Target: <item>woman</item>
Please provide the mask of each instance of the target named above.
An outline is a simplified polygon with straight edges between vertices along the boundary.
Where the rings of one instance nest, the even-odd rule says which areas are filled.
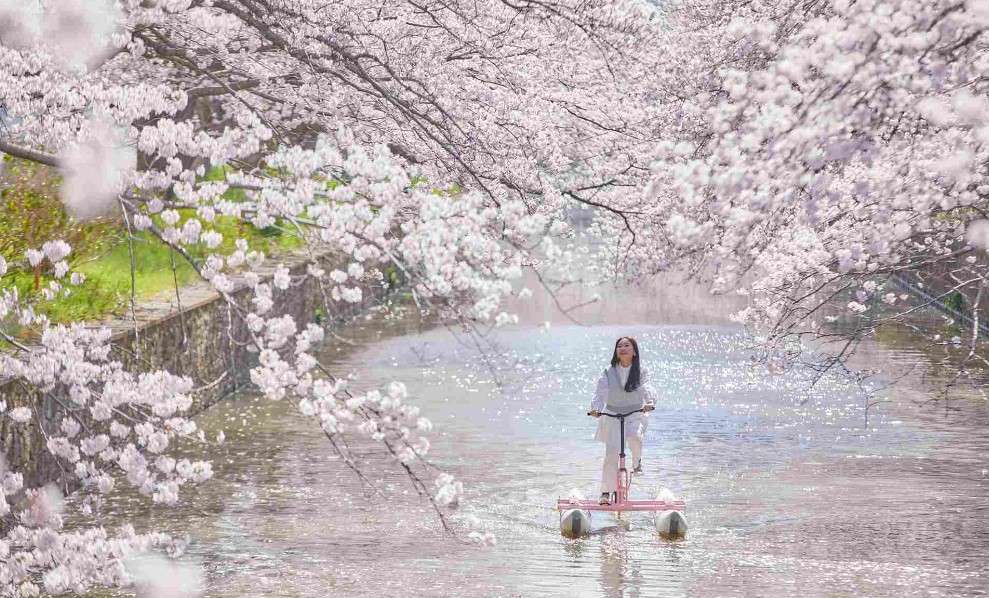
[[[605,456],[602,472],[600,504],[610,504],[612,493],[618,492],[616,486],[619,463],[620,441],[620,424],[617,418],[601,417],[601,413],[626,413],[640,409],[651,412],[654,408],[654,400],[645,386],[646,372],[640,365],[640,357],[637,343],[633,337],[622,337],[617,340],[611,362],[611,367],[605,370],[598,382],[589,414],[599,419],[595,439],[605,443]],[[641,464],[642,442],[648,421],[646,413],[636,413],[625,418],[625,436],[627,446],[631,449],[633,473],[642,473]]]

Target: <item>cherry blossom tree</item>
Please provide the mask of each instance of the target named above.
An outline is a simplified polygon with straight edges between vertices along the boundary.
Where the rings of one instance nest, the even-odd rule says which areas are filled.
[[[955,365],[960,378],[973,375],[970,366],[988,365],[977,346],[985,331],[989,136],[989,6],[979,0],[751,2],[682,0],[665,4],[662,52],[672,65],[658,73],[654,85],[667,110],[658,122],[664,140],[656,146],[651,174],[635,212],[624,210],[633,228],[644,232],[634,239],[620,222],[603,223],[604,229],[622,237],[613,254],[625,262],[660,270],[676,264],[710,281],[715,291],[744,290],[751,306],[737,317],[767,342],[767,356],[786,362],[804,358],[810,345],[815,368],[842,367],[858,342],[891,321],[913,325],[911,317],[923,305],[941,304],[955,293],[962,293],[964,306],[952,319],[965,330],[948,340],[936,326],[918,328],[934,344],[965,345]]]
[[[420,308],[467,330],[510,323],[501,303],[526,267],[546,282],[591,257],[569,245],[573,208],[593,210],[592,236],[601,271],[632,279],[677,267],[711,281],[714,290],[747,292],[751,305],[737,317],[760,335],[774,364],[805,358],[808,342],[819,370],[842,367],[856,344],[890,321],[906,321],[920,307],[904,293],[926,291],[925,304],[962,292],[964,335],[933,341],[966,345],[958,377],[980,360],[989,230],[986,212],[989,131],[987,9],[979,0],[748,1],[678,0],[654,6],[634,0],[383,0],[33,0],[27,3],[0,0],[0,152],[61,169],[65,204],[79,219],[114,213],[130,231],[150,235],[188,262],[247,326],[247,342],[259,355],[250,379],[271,400],[293,400],[360,476],[360,463],[339,444],[340,435],[358,433],[380,442],[440,515],[460,498],[460,482],[427,466],[429,421],[408,403],[403,384],[356,396],[314,356],[324,330],[275,314],[275,300],[306,278],[316,279],[329,312],[362,298],[360,281],[379,280],[385,265],[398,269]],[[14,349],[0,357],[0,372],[58,400],[66,415],[57,430],[46,430],[49,448],[92,500],[126,482],[161,504],[177,502],[180,489],[210,477],[209,463],[173,457],[179,445],[210,446],[185,414],[194,382],[165,372],[129,372],[110,358],[106,332],[49,324],[26,299],[7,290],[0,299],[0,320],[35,325],[43,331],[37,343],[22,343],[2,329]],[[62,528],[57,491],[25,487],[19,472],[2,470],[0,590],[8,595],[71,591],[129,581],[123,558],[142,549],[181,553],[184,543],[152,533]],[[217,219],[234,219],[259,228],[276,226],[300,238],[310,264],[296,275],[241,239],[225,244]],[[66,260],[73,248],[54,239],[0,268],[44,270],[48,298],[64,294],[83,281]],[[31,408],[1,405],[0,415],[25,424],[38,416]],[[264,279],[252,271],[272,260],[273,276]],[[234,297],[241,285],[252,291],[247,302]],[[326,268],[329,251],[344,261]]]
[[[277,226],[299,236],[311,261],[303,277],[317,279],[329,314],[339,305],[362,300],[359,280],[382,279],[383,264],[399,269],[420,307],[464,327],[498,325],[513,321],[499,306],[524,267],[539,267],[545,256],[573,259],[559,241],[570,233],[562,215],[571,205],[585,205],[625,219],[616,207],[650,169],[642,151],[660,141],[651,124],[661,109],[647,81],[660,63],[652,49],[658,24],[649,8],[636,2],[568,0],[548,2],[229,0],[0,0],[0,152],[62,169],[65,205],[78,219],[114,213],[131,233],[142,230],[170,248],[216,289],[250,333],[246,341],[259,355],[250,379],[272,400],[293,400],[360,476],[360,465],[337,441],[353,432],[381,442],[440,516],[460,499],[462,484],[447,474],[427,477],[430,422],[408,403],[401,382],[357,396],[318,362],[313,350],[325,331],[273,313],[274,300],[301,281],[280,265],[269,280],[252,272],[270,259],[239,238],[227,252],[216,219],[233,218],[259,228]],[[174,504],[182,487],[209,479],[210,463],[173,457],[178,446],[210,444],[186,414],[194,382],[166,371],[130,372],[110,357],[108,331],[52,324],[25,299],[6,289],[0,297],[0,320],[42,329],[38,343],[23,343],[1,328],[12,349],[0,355],[0,374],[55,400],[65,414],[57,430],[43,429],[49,450],[84,492],[83,509],[99,509],[99,496],[126,482],[157,503]],[[0,596],[77,591],[131,581],[123,560],[150,548],[180,555],[185,542],[127,528],[115,534],[100,527],[62,529],[61,496],[53,487],[27,488],[21,473],[0,467]],[[45,298],[58,297],[84,281],[67,263],[72,247],[53,240],[0,267],[0,275],[25,267],[46,272]],[[0,405],[0,415],[19,423],[41,422],[36,407]],[[343,255],[347,268],[326,271],[321,255]],[[238,284],[252,289],[249,302],[234,299]],[[477,541],[492,541],[482,528],[470,534]]]

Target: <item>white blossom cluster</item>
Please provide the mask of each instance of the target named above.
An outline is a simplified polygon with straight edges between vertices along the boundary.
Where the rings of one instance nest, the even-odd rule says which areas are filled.
[[[158,549],[175,557],[185,551],[185,542],[160,534],[137,534],[131,526],[125,526],[111,537],[103,527],[63,530],[63,498],[59,490],[50,484],[42,488],[24,490],[21,475],[7,471],[0,461],[0,514],[7,518],[10,508],[5,497],[17,495],[19,504],[16,516],[0,542],[0,596],[37,596],[44,592],[53,594],[82,593],[95,586],[124,585],[131,579],[122,561],[130,556]]]
[[[751,306],[738,319],[761,329],[770,341],[817,330],[827,317],[870,315],[880,306],[897,314],[898,292],[889,279],[942,267],[951,286],[981,298],[987,279],[984,233],[989,196],[989,11],[982,0],[905,0],[827,1],[810,5],[704,0],[683,0],[666,6],[662,49],[675,67],[656,75],[670,103],[662,126],[667,138],[655,147],[651,178],[640,198],[640,213],[629,215],[641,236],[629,251],[632,260],[683,264],[713,281],[715,290],[748,289]],[[607,231],[622,234],[623,225],[616,221]]]
[[[751,306],[737,316],[772,341],[819,330],[830,319],[868,320],[905,304],[891,277],[945,264],[963,290],[985,288],[989,231],[989,60],[986,5],[982,0],[835,0],[798,4],[733,0],[677,0],[652,9],[637,0],[561,0],[554,2],[235,0],[66,0],[25,3],[0,0],[0,151],[63,169],[65,205],[80,219],[112,212],[176,251],[228,302],[259,358],[250,379],[270,399],[292,401],[336,446],[342,433],[377,439],[438,509],[459,504],[463,485],[445,473],[423,482],[416,470],[428,453],[430,424],[410,402],[401,383],[357,396],[322,368],[315,353],[325,331],[278,312],[278,299],[315,283],[330,315],[367,301],[366,291],[391,269],[408,285],[420,309],[465,326],[499,326],[516,321],[501,305],[526,267],[557,278],[609,271],[637,277],[678,265],[713,280],[715,290],[743,289]],[[198,432],[181,414],[189,407],[190,381],[165,372],[129,373],[111,359],[106,331],[51,326],[11,290],[0,296],[0,331],[23,325],[43,330],[40,345],[18,347],[0,357],[0,377],[16,378],[60,404],[66,418],[48,433],[48,449],[94,495],[125,481],[158,503],[174,503],[182,486],[209,478],[209,464],[170,458],[174,445]],[[23,556],[0,559],[7,594],[122,582],[105,574],[125,557],[102,545],[103,563],[75,564],[65,552],[13,569]],[[280,265],[243,239],[224,239],[218,218],[298,236],[311,258],[304,269]],[[53,240],[0,267],[44,271],[43,297],[53,299],[84,280],[71,270],[71,247]],[[576,208],[592,210],[601,263],[565,245]],[[11,487],[5,521],[18,521],[44,489]],[[4,406],[2,416],[20,425],[38,424],[37,405]],[[9,555],[33,554],[42,538],[13,543],[3,538]],[[27,514],[40,538],[68,534]],[[494,539],[483,529],[472,538],[488,544]]]
[[[27,383],[59,407],[60,421],[45,432],[47,447],[82,488],[81,492],[94,497],[111,492],[121,479],[157,502],[175,504],[181,486],[203,482],[212,476],[210,463],[169,457],[175,443],[198,432],[194,423],[182,415],[192,403],[188,395],[192,388],[189,380],[162,371],[138,375],[124,371],[120,363],[110,358],[109,331],[78,326],[46,326],[39,344],[23,351],[0,354],[0,373]],[[137,534],[127,529],[112,537],[102,527],[63,531],[60,494],[54,487],[24,488],[22,475],[1,465],[0,516],[5,522],[5,535],[0,541],[0,595],[36,595],[40,588],[52,593],[82,592],[95,585],[126,583],[128,578],[120,563],[128,555],[154,547],[176,549],[174,541],[160,534]],[[35,415],[42,405],[10,407],[0,402],[0,415],[20,425],[44,425]],[[0,301],[7,312],[20,309],[12,293],[6,292]],[[93,501],[83,500],[86,509]]]
[[[315,419],[334,445],[339,434],[357,433],[381,442],[438,510],[459,504],[463,484],[444,473],[428,484],[415,469],[428,453],[431,423],[408,401],[402,384],[357,396],[323,370],[314,354],[324,330],[277,313],[276,299],[312,279],[325,294],[328,314],[345,304],[363,302],[367,281],[383,280],[382,266],[397,269],[422,309],[465,325],[506,325],[516,320],[499,307],[525,266],[539,263],[538,248],[558,257],[570,255],[543,237],[565,234],[561,209],[626,198],[624,191],[647,166],[635,153],[615,148],[648,147],[654,117],[663,111],[644,82],[659,62],[649,49],[658,26],[639,2],[568,0],[556,3],[394,2],[282,0],[61,0],[28,3],[0,0],[0,151],[62,169],[66,207],[79,219],[118,213],[132,229],[152,234],[193,265],[243,319],[260,362],[250,377],[267,398],[295,400],[302,415]],[[158,504],[175,504],[183,486],[210,478],[210,463],[171,457],[179,442],[205,439],[184,413],[190,405],[191,380],[162,371],[130,373],[111,357],[108,330],[52,325],[11,289],[0,296],[0,331],[14,348],[0,355],[0,377],[28,385],[57,406],[61,419],[46,435],[48,450],[93,497],[127,483]],[[3,496],[0,596],[56,593],[130,582],[121,564],[136,551],[173,547],[165,537],[126,530],[114,537],[101,528],[63,530],[44,488],[24,488],[12,471]],[[268,278],[257,273],[270,260],[243,239],[233,239],[232,250],[214,224],[220,216],[260,228],[277,227],[301,238],[314,258],[302,274],[278,266]],[[1,267],[44,272],[44,299],[54,299],[85,280],[70,268],[70,246],[54,240]],[[41,403],[0,408],[14,424],[42,426]],[[41,329],[40,343],[24,345],[9,333],[15,325]],[[330,252],[346,264],[326,272],[317,256]],[[250,299],[239,303],[232,292],[246,284]],[[490,545],[494,536],[483,530],[471,538]],[[205,177],[220,169],[221,181]]]

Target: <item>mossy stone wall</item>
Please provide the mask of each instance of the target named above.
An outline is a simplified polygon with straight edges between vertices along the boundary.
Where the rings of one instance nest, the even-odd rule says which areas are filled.
[[[244,385],[257,357],[247,349],[247,330],[243,320],[232,314],[227,302],[205,285],[181,289],[181,309],[177,309],[177,300],[164,300],[142,304],[134,313],[105,323],[114,331],[114,358],[122,362],[129,371],[148,371],[164,369],[176,374],[188,376],[196,383],[192,413],[198,413]],[[38,411],[39,416],[22,425],[5,416],[0,416],[0,443],[7,467],[24,474],[26,484],[32,487],[54,481],[69,491],[73,482],[71,472],[63,472],[59,464],[46,450],[46,432],[57,429],[63,415],[59,397],[42,393],[19,380],[0,381],[0,401],[6,401],[8,410],[20,406],[27,406]],[[317,320],[330,329],[337,327],[381,300],[386,292],[384,285],[372,281],[360,284],[363,292],[362,302],[354,304],[335,303],[335,311],[324,317],[323,294],[316,279],[304,276],[307,261],[299,258],[292,261],[282,260],[300,280],[289,291],[275,291],[273,315],[290,314],[300,326]],[[319,259],[326,271],[347,265],[338,256],[326,255]],[[249,305],[252,290],[243,286],[232,293],[238,304]],[[271,271],[258,274],[270,279]]]

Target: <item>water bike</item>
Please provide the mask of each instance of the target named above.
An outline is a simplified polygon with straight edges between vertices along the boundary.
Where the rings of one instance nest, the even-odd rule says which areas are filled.
[[[655,523],[658,532],[665,538],[676,539],[685,537],[687,526],[684,515],[685,507],[684,501],[675,499],[637,500],[630,499],[629,495],[633,474],[627,470],[625,463],[625,418],[633,414],[646,411],[642,408],[623,414],[615,414],[600,412],[601,416],[618,418],[620,429],[620,442],[619,465],[616,488],[609,503],[602,504],[597,501],[572,498],[566,499],[558,499],[557,509],[560,513],[560,530],[567,537],[578,537],[591,532],[590,518],[593,511],[609,511],[618,514],[628,511],[641,511],[656,512]]]

